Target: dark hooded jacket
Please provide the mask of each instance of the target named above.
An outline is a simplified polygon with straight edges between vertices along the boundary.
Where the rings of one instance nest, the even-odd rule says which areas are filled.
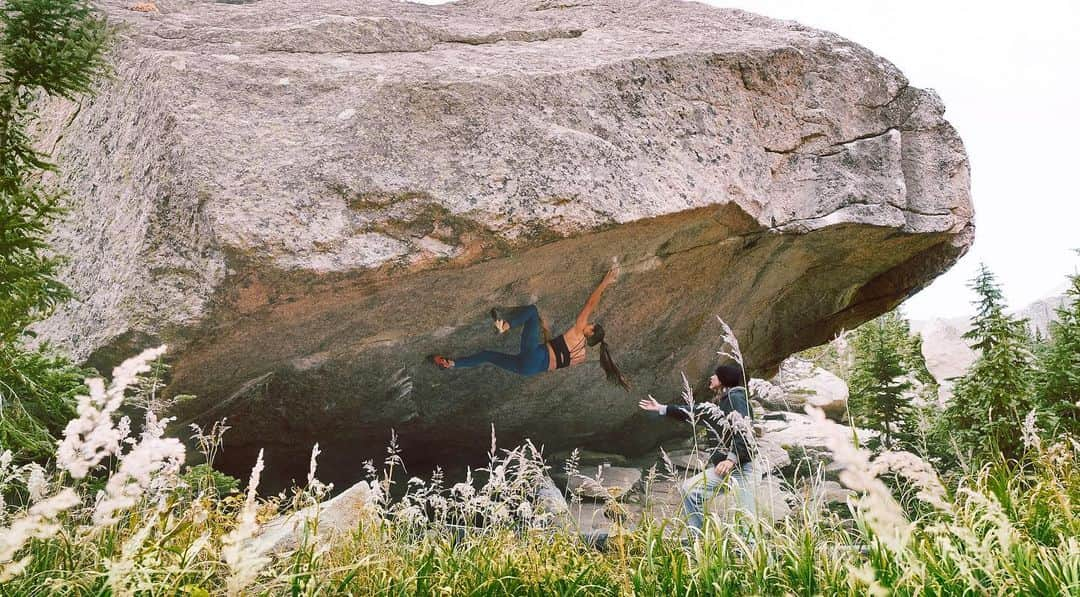
[[[753,414],[747,398],[746,390],[742,387],[735,387],[726,391],[717,399],[711,403],[701,402],[693,404],[698,424],[706,428],[709,448],[712,452],[709,461],[714,466],[725,459],[730,459],[738,466],[752,461],[756,455],[751,438],[746,435],[752,433]],[[662,414],[689,422],[691,410],[689,405],[672,405],[665,406]],[[745,425],[737,426],[729,422],[728,413],[737,412],[747,420]]]

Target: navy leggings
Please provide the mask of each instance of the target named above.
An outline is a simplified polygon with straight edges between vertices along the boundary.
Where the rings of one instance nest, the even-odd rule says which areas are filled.
[[[522,326],[520,354],[514,355],[487,350],[454,360],[454,368],[465,368],[474,367],[487,363],[524,376],[530,376],[549,370],[549,356],[547,345],[540,341],[540,323],[538,310],[535,305],[512,308],[508,313],[510,328]]]

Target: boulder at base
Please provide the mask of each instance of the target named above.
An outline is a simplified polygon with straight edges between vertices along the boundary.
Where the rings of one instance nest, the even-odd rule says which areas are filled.
[[[71,260],[63,276],[79,298],[36,329],[102,371],[147,345],[168,342],[172,367],[167,392],[198,396],[176,408],[180,423],[227,417],[231,430],[220,466],[244,476],[259,447],[267,450],[266,486],[304,476],[312,443],[320,441],[327,480],[343,485],[359,478],[363,458],[382,457],[393,427],[408,462],[483,461],[492,422],[503,446],[530,437],[553,451],[578,446],[630,454],[653,447],[665,432],[639,415],[638,396],[676,396],[682,372],[697,382],[715,365],[723,317],[734,330],[752,375],[770,374],[783,358],[890,309],[950,267],[974,238],[967,154],[936,93],[912,86],[895,66],[852,41],[798,24],[690,2],[638,1],[465,0],[438,6],[383,0],[264,0],[257,2],[159,1],[156,12],[132,12],[129,0],[98,2],[119,27],[115,74],[92,100],[48,105],[39,128],[41,145],[61,166],[50,180],[71,192],[71,213],[51,242]],[[527,379],[492,368],[439,372],[424,360],[432,352],[458,356],[486,348],[517,353],[517,335],[496,336],[486,314],[492,306],[536,302],[556,334],[569,325],[615,256],[624,270],[597,310],[615,359],[635,387],[632,396],[605,382],[597,362]]]
[[[846,421],[849,388],[844,380],[830,372],[798,357],[790,357],[781,364],[779,372],[772,382],[781,392],[766,393],[758,397],[766,408],[783,411],[803,412],[807,405],[822,409],[828,418],[841,423]]]
[[[640,469],[631,467],[602,466],[598,469],[584,470],[577,474],[570,476],[568,482],[568,491],[584,497],[603,500],[616,499],[626,494],[641,480],[642,474]]]

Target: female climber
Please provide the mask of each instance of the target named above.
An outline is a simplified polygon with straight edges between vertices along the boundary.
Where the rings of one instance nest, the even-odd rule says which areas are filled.
[[[440,355],[432,356],[433,363],[443,369],[475,367],[487,363],[521,375],[528,376],[580,364],[586,361],[586,346],[600,345],[600,362],[608,380],[629,391],[629,384],[613,361],[604,338],[604,329],[599,323],[589,324],[589,317],[599,302],[603,291],[618,277],[619,269],[617,263],[604,277],[579,313],[573,326],[561,335],[548,342],[541,342],[541,321],[536,305],[531,305],[506,309],[493,308],[490,313],[499,334],[504,333],[515,327],[522,326],[520,354],[515,355],[486,350],[452,360]]]

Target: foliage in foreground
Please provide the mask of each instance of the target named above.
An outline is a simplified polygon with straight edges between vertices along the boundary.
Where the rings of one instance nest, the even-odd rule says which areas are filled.
[[[840,480],[857,491],[848,520],[806,502],[785,522],[758,525],[749,532],[718,519],[711,520],[704,540],[684,548],[681,524],[649,519],[635,529],[615,533],[602,551],[584,544],[572,526],[565,529],[537,496],[545,468],[539,454],[528,445],[498,454],[493,445],[485,482],[472,479],[446,487],[439,473],[428,481],[409,479],[405,496],[391,500],[389,488],[401,466],[400,455],[392,449],[381,472],[369,463],[368,496],[350,533],[332,537],[311,517],[296,547],[273,556],[262,547],[257,533],[270,517],[315,505],[329,494],[316,477],[316,448],[306,489],[264,500],[255,497],[263,458],[256,463],[246,495],[233,493],[205,468],[181,476],[184,447],[163,434],[164,424],[149,413],[142,436],[129,439],[126,421],[113,421],[125,390],[159,353],[150,352],[117,368],[112,386],[89,380],[90,396],[80,398],[80,417],[69,424],[57,456],[59,470],[47,471],[34,464],[15,468],[5,456],[0,477],[7,500],[0,526],[0,595],[133,593],[158,594],[363,594],[606,595],[862,594],[894,591],[903,594],[1080,594],[1080,473],[1075,465],[1080,446],[1072,438],[1032,450],[1022,464],[992,463],[947,492],[930,466],[908,452],[885,452],[875,457],[854,445],[817,412],[818,425],[832,433],[830,448],[844,469]],[[210,458],[224,428],[199,435],[203,453]],[[110,462],[101,491],[86,481]]]
[[[72,295],[69,289],[56,278],[62,259],[49,251],[47,240],[52,224],[64,214],[63,193],[43,187],[41,173],[57,169],[33,145],[31,132],[44,96],[72,99],[90,92],[92,82],[105,72],[104,53],[108,38],[106,24],[87,0],[7,0],[0,5],[0,443],[14,451],[14,458],[21,462],[47,459],[62,425],[75,414],[71,397],[82,389],[83,371],[45,347],[33,351],[22,346],[32,324],[45,318]]]

